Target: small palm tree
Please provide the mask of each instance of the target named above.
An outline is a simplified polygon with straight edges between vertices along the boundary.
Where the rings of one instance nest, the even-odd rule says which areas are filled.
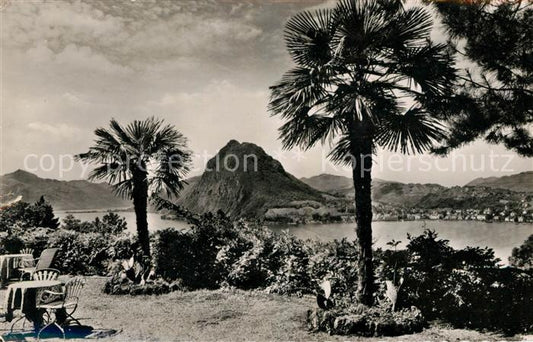
[[[445,44],[434,44],[431,40],[432,17],[429,11],[422,7],[405,8],[401,0],[341,0],[335,8],[301,12],[290,19],[285,27],[285,38],[288,50],[296,66],[284,74],[281,80],[271,88],[270,109],[273,115],[279,115],[286,121],[280,129],[280,137],[286,149],[298,146],[306,150],[319,142],[328,141],[334,145],[329,157],[336,162],[352,165],[356,211],[356,233],[359,246],[358,270],[359,274],[357,297],[362,304],[371,305],[373,301],[372,230],[371,179],[372,157],[378,147],[406,153],[425,151],[444,135],[439,119],[444,118],[448,96],[451,96],[455,75],[452,59]]]
[[[111,119],[109,128],[99,128],[95,130],[96,140],[87,153],[79,154],[77,159],[98,165],[88,177],[92,180],[104,180],[113,186],[114,192],[119,196],[133,200],[136,218],[138,236],[144,255],[150,257],[150,251],[149,236],[147,218],[147,207],[150,194],[158,194],[163,193],[170,197],[177,195],[183,187],[184,177],[189,170],[190,158],[190,153],[186,145],[186,138],[171,125],[163,125],[163,121],[152,117],[143,121],[136,120],[124,127],[115,120]]]

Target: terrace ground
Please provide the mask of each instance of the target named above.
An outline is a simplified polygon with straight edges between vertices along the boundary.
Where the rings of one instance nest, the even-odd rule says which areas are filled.
[[[429,328],[418,334],[384,338],[366,338],[351,336],[333,336],[323,333],[312,333],[306,330],[305,317],[306,311],[316,305],[313,297],[309,296],[301,298],[273,295],[255,291],[230,290],[178,292],[157,296],[115,296],[103,294],[101,290],[105,281],[103,277],[88,277],[83,296],[76,316],[81,318],[82,323],[100,330],[118,330],[117,334],[100,340],[111,341],[364,341],[368,342],[385,341],[476,341],[531,340],[533,336],[516,336],[512,338],[490,333],[482,333],[470,330],[454,329],[435,323]],[[10,323],[0,323],[0,333],[5,334],[9,329]],[[1,291],[0,298],[3,301],[5,291]]]

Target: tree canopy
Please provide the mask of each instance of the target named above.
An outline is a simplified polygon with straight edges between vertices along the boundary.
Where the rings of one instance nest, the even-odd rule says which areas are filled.
[[[440,147],[434,150],[438,153],[445,154],[452,149],[481,138],[490,143],[501,144],[524,156],[533,157],[533,138],[532,134],[533,110],[533,10],[531,1],[513,1],[471,0],[467,4],[455,1],[435,1],[435,5],[450,36],[452,45],[461,58],[475,63],[475,66],[463,69],[459,77],[458,92],[453,109],[460,114],[451,116],[449,122],[450,131]]]

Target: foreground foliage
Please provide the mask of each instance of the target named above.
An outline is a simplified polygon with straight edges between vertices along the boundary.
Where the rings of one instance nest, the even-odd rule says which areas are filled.
[[[355,295],[357,287],[357,249],[354,243],[346,240],[327,242],[302,241],[286,233],[277,234],[267,228],[242,222],[233,222],[222,213],[195,215],[177,207],[181,216],[190,222],[191,229],[184,231],[168,228],[155,233],[153,239],[153,259],[142,259],[143,252],[135,238],[125,233],[109,234],[116,226],[117,219],[103,219],[99,222],[113,223],[111,227],[83,232],[72,227],[96,227],[93,221],[73,224],[71,219],[65,221],[59,229],[43,228],[16,228],[0,239],[1,250],[27,247],[35,249],[35,257],[46,247],[59,247],[57,262],[54,266],[67,274],[107,274],[111,276],[105,286],[104,291],[111,294],[160,294],[175,290],[234,288],[250,290],[259,289],[267,292],[288,295],[317,294],[322,292],[321,284],[327,279],[331,285],[331,299],[335,317],[344,317],[337,324],[340,333],[350,331],[355,324],[352,315],[365,315],[362,335],[406,331],[418,327],[423,318],[444,320],[458,327],[498,330],[509,334],[533,331],[532,306],[533,273],[527,268],[499,267],[493,251],[487,248],[468,248],[457,250],[450,247],[447,240],[439,239],[437,234],[429,230],[420,236],[409,236],[406,250],[375,250],[376,289],[374,301],[379,304],[375,311],[361,311]],[[529,258],[527,243],[519,249],[524,258]],[[396,249],[399,241],[391,241],[390,245]]]
[[[326,279],[332,282],[332,298],[339,310],[350,310],[356,302],[357,274],[355,266],[357,262],[356,246],[347,240],[328,242],[301,241],[286,233],[276,234],[268,229],[240,222],[235,225],[221,213],[196,217],[190,231],[185,232],[169,229],[158,232],[155,237],[155,265],[158,273],[168,281],[178,280],[184,288],[189,289],[230,287],[244,289],[263,289],[269,292],[289,295],[312,294],[321,293],[320,284]],[[396,311],[412,310],[413,306],[418,308],[426,319],[442,319],[458,327],[476,328],[504,331],[508,334],[533,330],[533,317],[530,311],[533,301],[530,295],[533,287],[533,275],[531,271],[512,268],[501,268],[491,249],[469,247],[459,250],[452,249],[447,240],[439,239],[435,232],[427,230],[422,236],[410,236],[406,250],[377,250],[375,264],[377,271],[375,302],[385,305],[393,312],[390,296],[385,284],[388,280],[397,290]]]
[[[399,311],[391,311],[389,306],[378,306],[370,307],[370,308],[362,306],[349,308],[351,309],[326,311],[320,309],[308,310],[306,319],[308,328],[315,332],[322,331],[337,335],[352,335],[352,334],[369,337],[372,336],[395,336],[414,333],[421,332],[427,323],[420,310],[414,307],[410,308],[405,308]]]
[[[528,237],[528,239],[519,247],[513,248],[512,254],[509,260],[510,264],[516,267],[527,269],[533,269],[533,234]]]
[[[406,250],[396,251],[384,251],[382,258],[383,262],[381,271],[385,278],[396,272],[406,280],[401,289],[398,304],[402,307],[416,305],[428,319],[443,319],[459,327],[499,330],[509,334],[533,330],[533,316],[530,309],[533,305],[531,294],[533,287],[533,272],[509,267],[499,267],[493,252],[490,248],[469,247],[459,250],[452,249],[447,240],[439,239],[435,232],[428,230],[422,235],[417,237],[409,237],[409,243]]]

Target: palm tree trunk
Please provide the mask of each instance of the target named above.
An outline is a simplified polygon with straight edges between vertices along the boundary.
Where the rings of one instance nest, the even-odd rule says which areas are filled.
[[[133,198],[134,208],[136,216],[136,220],[138,239],[145,257],[150,257],[150,242],[147,219],[148,191],[147,172],[142,170],[135,170],[133,173],[134,186],[133,184]]]
[[[356,230],[357,241],[359,246],[358,265],[358,286],[356,296],[359,303],[370,306],[373,304],[374,280],[372,257],[372,213],[371,190],[372,149],[372,139],[358,139],[357,145],[353,150],[353,179],[355,191],[355,208]]]

